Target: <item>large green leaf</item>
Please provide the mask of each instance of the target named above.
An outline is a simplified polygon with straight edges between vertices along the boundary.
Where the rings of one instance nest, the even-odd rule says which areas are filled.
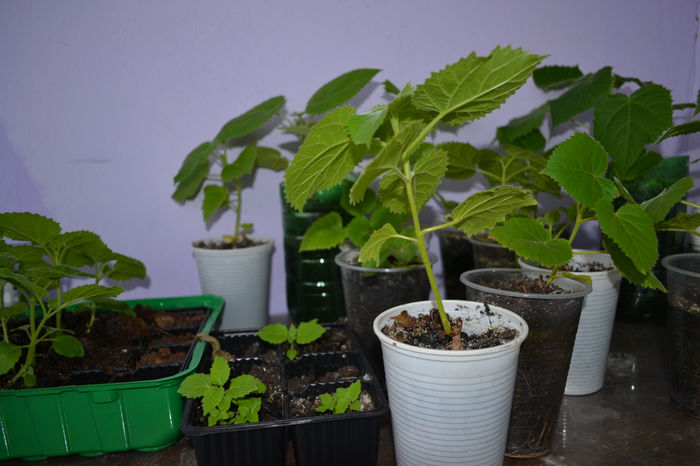
[[[345,232],[341,216],[338,212],[331,212],[314,221],[305,232],[300,245],[300,252],[314,250],[329,249],[337,246],[343,242],[345,238]]]
[[[21,348],[10,343],[4,342],[0,342],[0,375],[4,374],[10,371],[16,364],[19,360],[21,356]]]
[[[19,288],[28,293],[37,299],[41,299],[48,296],[48,291],[37,283],[26,276],[26,275],[14,272],[6,268],[0,268],[0,279],[11,283],[15,288]]]
[[[204,189],[204,196],[202,200],[202,209],[204,220],[206,221],[217,211],[228,203],[229,195],[229,191],[226,187],[217,185],[207,185]]]
[[[529,191],[509,185],[505,185],[476,193],[470,196],[457,206],[448,217],[454,220],[454,226],[462,230],[469,236],[492,228],[497,224],[504,221],[508,215],[515,213],[521,208],[538,204]]]
[[[662,230],[694,232],[700,227],[700,212],[689,214],[680,212],[673,218],[663,222],[656,224],[656,230]]]
[[[356,204],[352,204],[350,200],[350,191],[353,186],[348,183],[343,183],[343,188],[340,200],[341,207],[353,216],[360,216],[372,212],[376,208],[378,201],[375,192],[371,189],[366,190],[363,200]]]
[[[277,322],[276,324],[271,324],[264,327],[257,332],[258,337],[267,342],[274,344],[279,344],[287,340],[288,334],[288,330],[286,326]]]
[[[505,125],[497,128],[497,139],[502,144],[511,144],[536,130],[541,127],[546,113],[550,108],[545,104],[536,108],[526,115],[512,119]]]
[[[107,287],[99,285],[90,284],[88,285],[82,285],[68,290],[62,295],[63,303],[70,303],[88,300],[96,298],[101,298],[116,297],[124,291],[121,287],[117,286]]]
[[[283,96],[276,96],[261,103],[239,116],[232,119],[223,126],[215,138],[215,141],[221,144],[225,143],[231,139],[238,138],[249,134],[259,128],[279,112],[284,105],[286,101]]]
[[[506,99],[524,84],[534,69],[544,57],[531,54],[520,49],[513,49],[509,46],[504,48],[496,47],[488,57],[479,57],[473,53],[438,72],[433,73],[424,83],[418,86],[413,96],[413,104],[419,109],[434,112],[443,115],[442,122],[452,125],[459,125],[484,116],[502,105]]]
[[[61,233],[61,226],[55,221],[49,218],[34,213],[24,212],[18,213],[0,213],[0,231],[9,239],[20,241],[29,241],[38,245],[45,245]]]
[[[198,398],[203,396],[207,389],[212,388],[212,380],[209,374],[198,373],[196,374],[192,374],[185,378],[180,385],[177,391],[180,395],[189,398]]]
[[[684,135],[700,132],[700,120],[695,120],[674,126],[668,129],[663,135],[657,142],[657,143],[669,138]]]
[[[633,283],[644,287],[666,291],[664,285],[656,278],[651,270],[644,273],[638,270],[634,264],[630,259],[620,248],[614,241],[604,235],[602,239],[603,246],[610,255],[615,266],[622,276]]]
[[[556,180],[577,202],[589,207],[594,207],[599,199],[612,200],[616,195],[616,189],[614,183],[604,177],[607,169],[607,155],[603,147],[591,137],[583,133],[576,133],[565,141],[559,144],[541,173],[549,176]]]
[[[279,171],[286,169],[289,163],[288,159],[281,154],[278,150],[271,148],[262,146],[255,147],[257,154],[255,161],[257,166]]]
[[[568,121],[576,115],[594,107],[598,102],[610,94],[612,87],[613,79],[610,67],[605,67],[594,73],[586,76],[577,81],[575,85],[560,96],[550,101],[549,105],[551,113],[552,126],[557,126]]]
[[[437,148],[446,152],[448,157],[448,165],[445,177],[451,179],[467,179],[473,176],[476,171],[476,166],[480,159],[480,150],[467,143],[455,142],[446,142],[437,145]]]
[[[521,217],[514,217],[509,219],[503,224],[495,227],[490,231],[498,242],[518,255],[527,259],[533,260],[546,267],[551,267],[566,264],[573,256],[571,247],[565,239],[552,239],[550,230],[545,229],[543,225],[537,219]]]
[[[345,228],[345,236],[357,247],[362,247],[372,234],[373,230],[369,220],[365,217],[355,217],[349,222]]]
[[[84,348],[80,340],[73,336],[64,334],[54,338],[52,342],[52,347],[55,352],[60,355],[71,358],[76,357],[84,357]]]
[[[345,103],[361,91],[380,70],[378,69],[356,69],[341,75],[324,85],[313,94],[306,106],[305,112],[314,115],[320,115]]]
[[[102,240],[98,235],[91,232],[82,231],[72,233],[80,233],[80,235],[85,241],[81,242],[79,245],[68,250],[64,258],[64,264],[77,267],[107,262],[114,259],[114,253]]]
[[[376,264],[380,263],[381,255],[381,250],[385,242],[392,238],[396,237],[397,233],[395,229],[389,224],[386,224],[379,229],[374,231],[370,237],[360,250],[359,260],[361,263],[370,262]]]
[[[539,88],[545,91],[559,89],[572,85],[575,81],[583,76],[578,66],[561,66],[556,65],[552,66],[545,66],[538,68],[533,71],[533,80],[535,85]]]
[[[116,253],[114,256],[115,262],[108,267],[106,271],[106,276],[112,280],[121,281],[125,281],[136,278],[145,279],[146,275],[146,267],[140,260],[120,254]]]
[[[285,174],[285,189],[287,200],[296,210],[301,210],[308,199],[319,190],[332,187],[341,182],[360,160],[363,154],[361,147],[351,142],[347,127],[347,122],[355,113],[355,109],[351,107],[343,107],[327,115],[314,126],[291,163]]]
[[[370,217],[370,225],[373,230],[381,227],[385,224],[388,223],[392,225],[396,231],[402,230],[404,223],[409,219],[409,214],[404,213],[400,214],[395,213],[383,206],[378,206],[372,213]]]
[[[389,109],[388,105],[378,105],[373,108],[367,113],[354,115],[348,122],[348,128],[353,141],[358,144],[369,144],[378,129],[384,121],[388,113]]]
[[[228,362],[224,358],[220,356],[214,356],[214,358],[210,371],[211,380],[216,384],[220,386],[224,386],[228,380],[230,376],[231,369]]]
[[[651,218],[654,223],[656,223],[664,220],[672,208],[685,197],[686,193],[694,187],[694,183],[692,177],[686,177],[680,179],[671,186],[665,189],[655,197],[646,201],[641,204],[642,207]]]
[[[670,92],[661,86],[654,84],[649,84],[639,89],[630,96],[622,94],[610,95],[603,99],[596,105],[594,125],[594,132],[596,139],[601,143],[613,160],[618,175],[622,180],[630,179],[629,172],[639,159],[646,144],[654,142],[662,133],[665,129],[672,125],[672,101]]]
[[[300,344],[307,344],[312,342],[316,340],[322,336],[326,332],[325,328],[321,325],[317,323],[317,319],[312,319],[311,321],[305,322],[300,322],[298,329],[297,328],[296,342]]]
[[[252,173],[256,163],[257,153],[255,146],[248,146],[242,150],[237,158],[231,163],[223,167],[221,174],[221,178],[223,182],[231,181]]]
[[[231,379],[229,390],[233,399],[237,399],[242,398],[252,393],[257,393],[259,390],[259,382],[257,378],[253,376],[245,374]]]
[[[215,142],[211,141],[207,141],[202,143],[192,150],[186,157],[180,169],[174,178],[174,182],[182,184],[188,179],[200,173],[204,167],[208,170],[209,162],[209,157],[219,145]]]
[[[634,204],[625,204],[615,212],[611,201],[602,198],[596,203],[595,210],[600,227],[603,233],[613,240],[641,273],[645,274],[655,265],[658,258],[658,242],[653,222],[650,217],[641,206]]]
[[[643,152],[632,167],[630,167],[627,173],[628,177],[632,180],[643,177],[651,170],[659,165],[663,159],[662,155],[653,151],[649,151],[647,152]]]
[[[367,189],[376,178],[385,172],[394,168],[399,168],[404,156],[404,152],[419,134],[422,126],[420,122],[414,122],[405,126],[392,138],[387,143],[383,148],[367,165],[362,173],[354,183],[350,192],[350,201],[355,204],[362,200]]]

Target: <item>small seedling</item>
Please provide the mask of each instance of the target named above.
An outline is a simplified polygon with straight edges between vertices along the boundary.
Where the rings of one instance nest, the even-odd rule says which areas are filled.
[[[321,412],[331,411],[336,414],[341,414],[350,411],[362,411],[362,405],[359,398],[361,391],[361,383],[358,379],[346,388],[341,387],[336,390],[334,394],[326,393],[319,395],[321,403],[315,410]]]
[[[261,406],[261,398],[257,396],[265,393],[266,387],[259,379],[250,375],[241,375],[229,380],[231,370],[227,361],[219,356],[215,356],[209,374],[193,374],[184,379],[177,392],[185,397],[194,399],[201,398],[203,414],[207,417],[208,426],[236,424],[240,424],[259,421],[259,413]],[[229,386],[225,388],[227,381]]]
[[[280,344],[286,341],[290,344],[290,348],[287,350],[286,355],[289,360],[295,359],[298,354],[296,347],[297,344],[302,345],[310,343],[321,337],[325,332],[325,328],[317,323],[317,318],[307,322],[300,322],[298,329],[293,323],[288,327],[282,324],[272,324],[265,327],[258,331],[257,335],[263,340],[269,343],[276,344]]]

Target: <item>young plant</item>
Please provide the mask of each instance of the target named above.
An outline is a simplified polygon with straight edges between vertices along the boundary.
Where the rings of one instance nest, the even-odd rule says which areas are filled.
[[[112,311],[130,313],[124,304],[114,300],[123,290],[117,286],[107,287],[97,284],[105,276],[118,280],[124,280],[145,275],[145,269],[139,261],[114,253],[105,246],[99,257],[94,255],[96,244],[104,245],[96,234],[86,231],[62,232],[59,224],[53,220],[39,215],[26,213],[0,213],[0,231],[3,237],[16,242],[12,245],[0,240],[0,284],[11,283],[23,299],[22,303],[7,308],[0,300],[0,321],[3,333],[0,345],[0,374],[9,373],[24,358],[10,383],[22,379],[28,388],[35,384],[34,364],[37,356],[37,348],[40,343],[49,342],[56,353],[66,357],[84,356],[83,344],[73,335],[73,331],[62,327],[62,312],[69,307],[82,303],[98,304]],[[13,332],[24,332],[26,342],[19,343],[10,330],[9,321],[25,314],[29,315],[27,323],[15,328]],[[78,278],[94,278],[96,283],[68,288],[69,280]],[[95,273],[84,271],[77,267],[99,264]]]
[[[171,197],[181,204],[195,197],[203,190],[202,208],[204,220],[208,221],[215,213],[225,208],[231,209],[235,217],[235,224],[231,235],[225,235],[223,239],[225,243],[235,247],[245,246],[247,242],[245,231],[253,228],[253,224],[241,222],[243,181],[247,176],[250,180],[256,168],[261,167],[279,171],[287,167],[288,161],[275,149],[256,145],[256,141],[248,144],[234,157],[231,157],[230,149],[233,143],[250,134],[262,126],[281,110],[285,103],[284,96],[277,96],[263,102],[226,123],[212,140],[199,145],[188,154],[174,180],[177,188]]]
[[[336,414],[341,414],[350,411],[362,411],[362,406],[359,397],[361,390],[361,383],[358,379],[346,388],[340,386],[333,394],[327,393],[319,394],[320,404],[314,409],[318,412],[323,412],[330,411]]]
[[[199,373],[193,374],[184,379],[177,392],[185,397],[193,399],[201,398],[202,411],[207,420],[209,426],[237,424],[259,422],[259,413],[261,406],[261,395],[265,393],[266,387],[259,379],[250,375],[241,375],[229,380],[231,374],[231,370],[228,362],[220,356],[214,356],[209,374]]]
[[[271,324],[261,329],[257,332],[258,337],[267,342],[273,344],[280,344],[286,341],[290,344],[290,348],[286,352],[286,356],[290,361],[297,357],[298,353],[296,345],[304,345],[313,342],[322,336],[326,332],[325,328],[317,323],[317,318],[307,322],[301,322],[297,328],[293,323],[288,327],[282,324]]]
[[[423,229],[419,217],[420,209],[434,193],[451,164],[446,151],[424,141],[441,124],[459,126],[482,117],[499,107],[511,95],[524,84],[543,57],[509,47],[497,48],[486,57],[479,57],[474,53],[435,73],[418,87],[408,85],[389,103],[374,107],[369,113],[358,115],[354,107],[344,107],[330,113],[313,127],[285,175],[287,200],[298,210],[302,209],[307,199],[317,191],[337,184],[358,165],[371,146],[382,147],[366,164],[350,191],[350,199],[355,205],[363,200],[368,187],[379,177],[379,201],[394,213],[409,214],[416,237],[401,234],[389,223],[374,231],[360,251],[360,261],[380,262],[383,247],[388,240],[397,239],[413,243],[417,246],[436,301],[444,331],[451,335],[453,331],[447,318],[427,250],[425,236],[434,231],[449,227],[459,228],[469,235],[491,228],[519,209],[537,203],[526,189],[505,185],[474,194],[460,203],[446,215],[444,223]]]

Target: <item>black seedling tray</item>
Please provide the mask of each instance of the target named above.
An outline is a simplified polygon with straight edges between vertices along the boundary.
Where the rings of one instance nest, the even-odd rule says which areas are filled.
[[[281,370],[284,413],[281,420],[262,420],[258,423],[237,425],[206,427],[198,425],[196,419],[201,411],[200,402],[187,399],[181,427],[182,432],[192,440],[199,466],[228,464],[277,466],[285,463],[288,440],[292,440],[297,465],[375,465],[377,461],[380,418],[388,409],[388,403],[355,336],[348,327],[336,324],[323,324],[329,330],[346,332],[347,338],[334,339],[329,347],[343,351],[306,352],[300,347],[300,356],[291,362],[285,357],[286,346],[281,344],[276,350],[278,358],[275,362],[265,361],[259,358],[243,358],[232,362],[232,376],[241,375],[256,363],[277,367]],[[291,418],[289,404],[292,397],[335,392],[336,388],[349,385],[359,379],[364,390],[372,396],[375,410],[340,414],[321,414],[311,417]],[[290,391],[287,380],[305,373],[321,377],[346,365],[356,365],[359,369],[358,377],[330,383],[309,383],[307,388],[297,393]],[[235,355],[246,354],[247,348],[256,343],[255,330],[213,334],[221,343],[222,349]],[[196,372],[208,372],[211,364],[211,349],[208,348]],[[262,342],[261,349],[269,353],[269,348],[275,346]],[[263,397],[263,411],[266,402]]]

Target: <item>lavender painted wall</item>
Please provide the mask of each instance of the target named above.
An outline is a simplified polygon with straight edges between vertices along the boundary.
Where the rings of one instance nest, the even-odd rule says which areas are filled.
[[[550,57],[547,64],[580,64],[585,71],[612,64],[618,73],[655,81],[671,89],[677,101],[694,100],[700,60],[696,47],[698,0],[478,1],[417,1],[347,2],[323,0],[284,2],[261,0],[247,2],[215,1],[8,1],[0,4],[0,211],[30,210],[54,217],[67,229],[88,229],[99,233],[114,250],[143,259],[149,270],[149,283],[129,290],[125,298],[195,294],[200,290],[190,245],[193,239],[221,234],[229,230],[233,218],[228,215],[206,228],[197,202],[181,206],[170,199],[173,178],[185,154],[199,143],[214,136],[224,122],[266,98],[283,93],[288,99],[288,110],[302,109],[313,90],[341,72],[360,67],[382,67],[378,80],[420,83],[430,72],[474,50],[483,55],[499,44],[513,44]],[[259,171],[254,189],[245,193],[245,219],[256,224],[256,231],[278,239],[273,265],[271,314],[286,314],[281,219],[278,186],[282,174]],[[490,143],[497,126],[543,102],[543,94],[528,84],[501,109],[463,130],[458,137],[480,146]],[[698,138],[679,142],[673,149],[697,155]],[[291,139],[275,133],[264,142],[275,146]],[[377,88],[364,105],[378,102],[382,94]]]

